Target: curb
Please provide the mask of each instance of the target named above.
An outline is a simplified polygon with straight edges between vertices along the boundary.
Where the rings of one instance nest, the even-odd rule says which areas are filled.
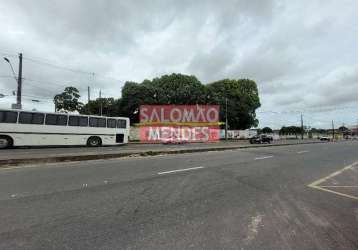
[[[268,147],[283,146],[289,146],[305,144],[311,144],[326,143],[324,142],[305,142],[301,143],[274,144],[254,145],[244,145],[238,146],[218,147],[186,149],[168,150],[161,150],[151,151],[151,150],[140,152],[133,152],[106,154],[94,155],[96,154],[84,155],[74,155],[45,158],[46,157],[32,158],[10,159],[0,160],[0,168],[6,168],[9,166],[14,166],[26,164],[47,163],[78,161],[97,160],[104,159],[108,159],[128,157],[143,157],[161,155],[179,154],[190,153],[194,153],[216,151],[222,151],[239,149],[252,148]]]

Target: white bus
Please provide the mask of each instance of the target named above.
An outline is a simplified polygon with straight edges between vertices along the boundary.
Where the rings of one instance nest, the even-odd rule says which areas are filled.
[[[0,148],[6,148],[14,146],[56,146],[85,145],[94,147],[104,145],[115,145],[128,143],[129,131],[129,119],[122,117],[109,117],[86,115],[80,115],[61,113],[50,113],[16,110],[8,110],[0,109]]]

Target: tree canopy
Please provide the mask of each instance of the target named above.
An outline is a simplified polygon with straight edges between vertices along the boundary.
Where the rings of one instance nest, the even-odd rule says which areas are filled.
[[[302,128],[297,126],[291,126],[287,127],[283,126],[280,130],[280,135],[295,135],[297,138],[297,135],[302,133]]]
[[[84,114],[100,114],[100,108],[102,103],[103,115],[114,116],[125,116],[130,118],[132,124],[139,122],[139,106],[145,104],[175,104],[179,105],[184,104],[216,104],[221,106],[220,114],[221,122],[225,121],[226,102],[227,102],[228,124],[229,129],[245,129],[258,126],[255,110],[261,106],[258,91],[256,83],[252,80],[246,79],[240,79],[236,80],[230,79],[226,79],[206,84],[202,84],[194,75],[174,74],[166,75],[149,80],[147,79],[140,83],[129,81],[125,82],[122,91],[122,95],[120,99],[108,98],[103,98],[94,100],[80,108],[80,112]]]
[[[206,85],[207,91],[207,99],[208,103],[213,104],[219,104],[221,108],[221,117],[223,121],[225,116],[226,102],[227,101],[228,122],[230,129],[246,129],[254,126],[255,128],[258,124],[255,111],[261,106],[259,98],[257,86],[255,82],[251,80],[247,79],[232,80],[230,79],[225,79],[223,80],[217,81]]]
[[[342,126],[338,128],[339,131],[343,133],[346,132],[350,131],[349,130],[347,127],[343,126]]]
[[[79,100],[80,96],[78,89],[70,86],[71,87],[66,87],[62,93],[55,95],[53,102],[55,103],[55,107],[56,111],[60,110],[71,111],[80,111],[83,105]]]
[[[102,109],[102,115],[109,116],[116,116],[118,113],[118,100],[116,100],[112,97],[108,98],[97,98],[96,100],[92,100],[88,103],[83,106],[80,111],[81,114],[85,114],[100,115],[101,113],[101,107]]]
[[[265,127],[262,129],[262,133],[268,134],[273,133],[273,130],[269,127]]]
[[[218,81],[204,85],[194,76],[179,74],[173,74],[169,75],[164,75],[158,78],[151,80],[145,80],[141,83],[130,82],[126,82],[122,90],[122,97],[119,103],[120,108],[119,111],[122,115],[130,117],[132,122],[138,122],[138,115],[136,112],[141,104],[219,104],[221,107],[221,121],[225,121],[225,109],[227,100],[228,121],[230,129],[247,129],[258,124],[256,117],[255,111],[260,105],[257,86],[254,81],[247,79],[233,80],[227,79]]]

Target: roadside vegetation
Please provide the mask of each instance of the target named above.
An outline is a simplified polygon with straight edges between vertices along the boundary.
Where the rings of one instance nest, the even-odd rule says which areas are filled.
[[[229,129],[245,129],[253,127],[257,127],[258,123],[256,116],[256,110],[261,106],[256,82],[249,79],[225,79],[206,84],[201,83],[195,76],[174,73],[149,80],[147,79],[140,83],[128,81],[123,85],[121,97],[98,98],[85,104],[79,103],[80,93],[75,87],[67,87],[63,93],[55,96],[54,101],[58,110],[74,111],[76,110],[82,114],[99,114],[102,108],[102,114],[108,116],[122,116],[129,117],[132,123],[137,123],[139,118],[138,114],[139,106],[145,104],[186,104],[190,105],[195,104],[218,104],[221,108],[220,112],[221,121],[224,122],[225,116],[225,108],[227,103]]]

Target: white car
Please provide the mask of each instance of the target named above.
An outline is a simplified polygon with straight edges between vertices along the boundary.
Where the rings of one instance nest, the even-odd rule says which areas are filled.
[[[331,138],[327,136],[323,136],[319,138],[321,142],[322,141],[331,141]]]

